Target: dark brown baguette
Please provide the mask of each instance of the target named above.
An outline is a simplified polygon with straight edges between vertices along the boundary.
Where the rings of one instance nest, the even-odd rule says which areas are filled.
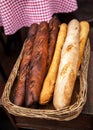
[[[30,28],[30,33],[29,40],[27,40],[25,45],[23,53],[23,57],[20,65],[19,72],[18,80],[17,85],[15,90],[14,103],[15,104],[19,106],[22,106],[24,102],[25,94],[25,82],[29,67],[29,63],[31,59],[31,55],[33,46],[33,44],[37,30],[38,26],[37,24],[32,24]]]
[[[60,23],[57,17],[55,15],[49,22],[49,36],[48,49],[48,54],[47,67],[47,72],[49,68],[52,60],[55,48],[57,38],[58,34],[59,28]]]
[[[27,35],[27,39],[34,39],[36,32],[38,28],[38,24],[37,23],[33,23],[30,27]]]
[[[45,76],[47,63],[48,51],[48,45],[49,31],[49,27],[47,22],[41,22],[38,29],[37,34],[35,39],[34,44],[32,55],[32,59],[30,64],[30,68],[26,81],[26,94],[25,103],[27,107],[30,107],[38,102],[41,89],[43,81]]]

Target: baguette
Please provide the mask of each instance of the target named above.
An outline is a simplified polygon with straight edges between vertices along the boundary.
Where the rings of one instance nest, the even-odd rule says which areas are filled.
[[[30,59],[31,61],[31,56],[32,52],[33,44],[36,34],[38,26],[38,24],[32,24],[30,28],[30,34],[29,39],[27,39],[24,49],[22,59],[19,70],[18,82],[17,83],[14,96],[14,104],[19,105],[17,106],[22,106],[24,104],[25,92],[25,83],[29,67]]]
[[[57,38],[59,29],[59,23],[60,25],[58,18],[57,17],[53,17],[49,22],[49,36],[48,49],[48,54],[47,65],[47,69],[46,71],[47,73],[50,66],[53,56],[55,48]]]
[[[67,26],[64,22],[62,25],[61,23],[60,29],[59,31],[57,40],[55,50],[53,57],[52,62],[50,66],[49,70],[46,76],[43,84],[42,89],[40,94],[39,103],[43,105],[49,102],[51,99],[53,95],[55,83],[57,75],[59,63],[60,61],[61,51],[63,44],[65,40],[67,28]]]
[[[35,35],[33,35],[37,33],[36,32],[38,29],[38,24],[37,23],[33,23],[33,25],[32,23],[28,31],[27,38],[28,39],[34,39]]]
[[[49,31],[49,27],[47,22],[41,22],[38,28],[38,29],[34,43],[34,45],[32,53],[32,58],[30,64],[30,68],[26,81],[26,88],[25,101],[25,105],[28,107],[36,107],[38,102],[41,89],[43,81],[45,77],[47,64],[48,51],[48,47]]]
[[[79,70],[82,60],[85,46],[87,41],[90,28],[89,23],[86,21],[81,21],[80,24],[80,50],[79,59],[77,71]]]
[[[80,35],[79,37],[80,31],[80,25],[78,20],[74,19],[69,22],[67,31],[67,35],[61,54],[61,61],[60,61],[58,73],[56,82],[54,91],[53,100],[53,104],[55,108],[56,109],[60,109],[64,107],[69,105],[71,100],[71,97],[73,92],[74,84],[76,79],[77,73],[77,68],[79,57],[79,43],[80,39],[79,41]]]

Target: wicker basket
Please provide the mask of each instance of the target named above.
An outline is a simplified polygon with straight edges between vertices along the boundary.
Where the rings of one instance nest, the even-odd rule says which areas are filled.
[[[74,92],[74,98],[72,99],[75,99],[74,102],[72,101],[71,105],[67,107],[63,108],[59,110],[57,110],[50,108],[42,108],[42,107],[38,109],[29,108],[21,107],[17,106],[11,102],[10,97],[10,96],[14,82],[16,78],[21,59],[22,59],[22,54],[24,47],[23,45],[23,48],[16,62],[10,75],[5,87],[2,97],[2,102],[3,106],[7,109],[9,113],[14,115],[15,116],[21,116],[25,117],[46,119],[54,120],[65,121],[71,120],[75,118],[80,114],[82,110],[84,105],[85,105],[87,96],[87,79],[88,69],[90,54],[90,43],[88,38],[86,45],[83,58],[79,75],[77,76],[79,80],[79,83],[76,83]],[[78,87],[78,91],[77,89]]]

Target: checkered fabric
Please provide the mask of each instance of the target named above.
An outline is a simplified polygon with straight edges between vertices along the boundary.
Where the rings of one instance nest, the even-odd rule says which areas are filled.
[[[14,33],[21,28],[26,26],[29,27],[32,23],[37,22],[35,23],[40,23],[42,21],[46,21],[48,22],[51,18],[54,13],[60,13],[64,12],[66,13],[74,11],[77,9],[77,1],[75,0],[0,0],[0,26],[3,26],[6,35],[9,35]]]

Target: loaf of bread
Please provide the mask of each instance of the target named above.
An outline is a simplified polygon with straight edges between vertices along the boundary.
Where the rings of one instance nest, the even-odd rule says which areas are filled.
[[[57,38],[58,34],[59,28],[60,23],[57,17],[55,15],[49,22],[49,35],[48,48],[48,54],[47,65],[47,69],[46,71],[47,73],[50,66],[53,56],[55,48]]]
[[[33,44],[36,34],[38,26],[37,24],[32,24],[30,28],[30,34],[29,39],[27,39],[24,49],[22,59],[19,70],[19,74],[17,83],[14,95],[14,104],[19,105],[17,106],[22,106],[24,102],[25,94],[25,83],[29,67],[30,59],[31,61],[31,56],[32,52]]]
[[[89,23],[86,21],[81,21],[80,24],[80,50],[79,59],[77,71],[78,71],[78,70],[80,67],[82,60],[85,47],[88,37],[90,28]]]
[[[65,40],[67,28],[67,26],[64,22],[63,24],[61,24],[57,39],[56,45],[52,61],[48,72],[43,83],[42,89],[40,94],[39,103],[43,105],[44,104],[48,103],[51,99],[53,95],[54,89],[55,84],[58,70],[59,62],[60,64],[61,50]]]
[[[25,99],[25,103],[27,107],[31,107],[36,106],[37,102],[38,102],[41,89],[42,85],[43,82],[45,77],[47,64],[48,51],[48,47],[49,31],[49,26],[47,22],[41,22],[38,28],[38,29],[35,40],[34,41],[34,46],[32,52],[32,56],[30,64],[30,67],[28,75],[26,79],[26,90]]]
[[[38,24],[36,23],[35,23],[31,24],[31,26],[29,28],[27,36],[27,39],[34,39],[35,35],[34,35],[36,32],[38,28]]]
[[[53,104],[55,108],[56,109],[60,109],[64,107],[69,105],[71,100],[71,98],[73,91],[75,82],[77,75],[77,69],[79,58],[79,49],[80,33],[80,25],[78,20],[74,19],[70,21],[68,25],[67,34],[65,42],[61,53],[61,58],[59,66],[57,78],[54,91],[53,100]]]

